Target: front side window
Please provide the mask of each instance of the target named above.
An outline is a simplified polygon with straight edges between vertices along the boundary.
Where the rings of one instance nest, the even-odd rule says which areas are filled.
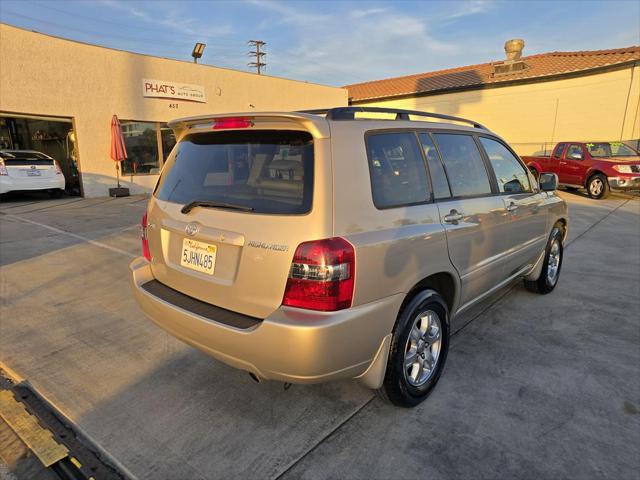
[[[484,195],[492,193],[488,175],[479,150],[472,136],[460,134],[440,134],[434,134],[444,164],[452,195],[458,197]]]
[[[236,131],[194,133],[187,136],[179,142],[166,162],[154,196],[161,200],[183,204],[194,202],[218,202],[257,213],[282,214],[305,214],[311,209],[313,182],[313,139],[309,133],[300,131],[272,130]]]
[[[427,181],[425,166],[415,136],[412,132],[398,132],[396,133],[381,133],[368,136],[366,141],[371,180],[373,200],[376,208],[386,208],[423,203],[429,201],[431,197]]]
[[[580,156],[581,158],[582,154],[582,148],[580,145],[574,144],[568,147],[565,158],[568,159],[573,159],[573,155]]]
[[[501,143],[495,140],[481,136],[480,140],[486,152],[491,164],[501,193],[522,193],[531,191],[528,175],[524,168],[513,154]]]
[[[121,124],[127,155],[127,159],[121,162],[122,168],[122,173],[128,175],[158,173],[160,165],[159,160],[157,133],[157,124],[154,122],[143,122],[123,121]]]

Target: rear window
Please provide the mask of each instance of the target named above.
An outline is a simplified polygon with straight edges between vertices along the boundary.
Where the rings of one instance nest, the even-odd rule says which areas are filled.
[[[4,151],[0,152],[0,156],[4,161],[5,165],[12,165],[16,166],[23,165],[53,165],[53,160],[40,152],[16,151]]]
[[[263,130],[259,131],[239,131],[196,133],[186,136],[175,148],[164,167],[155,194],[157,199],[183,204],[195,201],[207,201],[220,202],[250,208],[257,213],[284,214],[300,214],[309,212],[311,208],[313,181],[313,141],[310,133],[298,131]]]

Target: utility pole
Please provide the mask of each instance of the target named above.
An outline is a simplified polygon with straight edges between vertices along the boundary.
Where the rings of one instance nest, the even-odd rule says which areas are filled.
[[[266,63],[263,62],[263,58],[266,54],[266,52],[260,50],[267,44],[263,41],[259,40],[251,40],[247,43],[252,47],[254,47],[254,50],[250,51],[248,55],[255,58],[255,61],[248,63],[248,66],[257,68],[257,74],[260,75],[263,67],[266,67]]]

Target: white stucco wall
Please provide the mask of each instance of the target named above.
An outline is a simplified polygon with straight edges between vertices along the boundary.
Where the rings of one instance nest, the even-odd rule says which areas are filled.
[[[295,110],[348,105],[347,89],[338,88],[202,65],[124,52],[66,40],[0,24],[0,112],[69,117],[73,119],[79,153],[79,162],[85,197],[107,196],[109,187],[115,186],[115,167],[109,155],[111,117],[115,114],[122,120],[164,122],[177,117],[214,113],[275,110]],[[142,97],[142,78],[201,85],[205,88],[207,103]],[[157,175],[126,177],[122,183],[136,193],[150,191],[157,179]],[[168,106],[178,103],[177,109]]]

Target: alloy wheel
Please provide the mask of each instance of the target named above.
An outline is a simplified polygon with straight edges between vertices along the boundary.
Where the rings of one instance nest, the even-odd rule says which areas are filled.
[[[414,387],[418,387],[423,385],[431,378],[437,367],[440,356],[442,338],[442,330],[441,321],[439,315],[431,309],[420,313],[415,318],[405,347],[404,364],[404,371],[407,382]]]
[[[555,239],[552,244],[549,253],[548,265],[547,270],[547,278],[550,285],[555,285],[556,281],[557,282],[560,265],[561,257],[561,250],[559,240]]]

